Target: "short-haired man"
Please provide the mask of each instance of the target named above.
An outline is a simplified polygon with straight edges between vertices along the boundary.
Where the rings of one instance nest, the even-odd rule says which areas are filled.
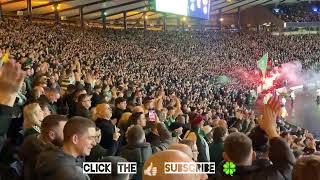
[[[152,155],[152,151],[151,146],[150,144],[145,142],[146,138],[145,137],[145,133],[142,127],[138,125],[135,125],[128,128],[126,136],[127,140],[127,145],[123,147],[121,154],[121,156],[128,160],[130,162],[137,162],[137,166],[138,166],[136,175],[134,175],[134,179],[141,179],[144,161]]]
[[[57,106],[57,102],[60,98],[60,93],[57,89],[53,88],[46,88],[45,90],[45,94],[40,96],[40,99],[39,97],[38,101],[42,101],[48,103],[49,105],[48,107],[52,115],[53,114],[57,114],[57,110],[58,110]]]
[[[140,125],[141,127],[145,127],[146,125],[146,118],[144,114],[145,113],[139,112],[135,112],[132,114],[131,115],[128,121],[129,121],[129,125]]]
[[[209,145],[210,159],[211,162],[215,162],[216,166],[217,165],[222,161],[223,161],[223,154],[224,140],[227,134],[227,130],[226,128],[222,126],[217,126],[219,127],[215,127],[213,131],[213,142]]]
[[[233,179],[231,178],[240,179],[291,179],[291,174],[293,166],[295,162],[295,158],[289,146],[278,134],[276,130],[276,116],[280,110],[280,101],[279,97],[273,97],[269,100],[268,104],[263,107],[263,114],[262,118],[259,122],[260,128],[265,131],[269,138],[270,149],[269,153],[269,157],[273,164],[265,168],[260,168],[262,167],[252,165],[252,161],[255,160],[255,153],[253,150],[252,143],[249,137],[242,133],[235,132],[231,134],[225,139],[224,148],[224,158],[226,161],[230,161],[236,164],[236,170],[232,177],[224,173],[221,166],[218,167],[218,174],[220,175],[218,179]]]
[[[41,133],[38,135],[32,135],[25,139],[21,147],[20,157],[23,162],[23,175],[25,180],[36,179],[36,173],[34,170],[38,156],[41,152],[48,148],[52,148],[56,147],[58,148],[62,147],[63,143],[63,129],[65,125],[68,120],[65,116],[59,115],[50,115],[45,117],[41,125]]]
[[[54,150],[44,151],[39,155],[36,166],[37,178],[43,180],[53,179],[74,180],[83,180],[89,178],[82,173],[82,164],[77,161],[77,158],[81,156],[87,156],[90,154],[91,150],[95,144],[95,134],[96,136],[95,124],[89,119],[77,116],[70,119],[66,124],[63,131],[64,135],[63,147],[62,150]]]
[[[127,107],[126,99],[122,97],[119,97],[115,99],[115,107],[112,112],[112,116],[111,119],[116,119],[117,121],[117,125],[118,123],[118,122],[120,119],[122,115],[125,111]]]

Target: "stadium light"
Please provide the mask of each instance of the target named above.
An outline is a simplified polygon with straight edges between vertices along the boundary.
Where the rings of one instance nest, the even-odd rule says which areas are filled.
[[[314,7],[312,8],[313,12],[318,12],[318,8],[316,7]]]
[[[60,10],[60,4],[56,5],[54,5],[52,6],[52,10],[56,11],[54,10]]]

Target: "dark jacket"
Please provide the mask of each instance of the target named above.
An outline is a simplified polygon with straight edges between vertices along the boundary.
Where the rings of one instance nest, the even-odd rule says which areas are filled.
[[[38,157],[35,169],[35,171],[37,174],[38,179],[45,180],[58,180],[56,179],[63,180],[87,180],[88,176],[83,174],[82,171],[82,165],[79,161],[78,163],[76,158],[70,155],[65,153],[61,150],[50,150],[46,151],[43,151]]]
[[[85,159],[89,162],[95,162],[99,161],[102,157],[110,156],[114,156],[116,154],[113,152],[111,152],[104,148],[99,144],[97,144],[97,145],[93,147],[91,151],[89,156]]]
[[[118,148],[118,142],[114,140],[113,139],[113,135],[115,132],[115,127],[112,123],[111,120],[107,120],[99,118],[95,121],[97,127],[101,129],[101,136],[102,134],[100,145],[104,148],[108,150],[113,153],[117,153],[116,152]]]
[[[257,165],[254,163],[250,166],[237,166],[235,172],[233,176],[227,175],[223,172],[223,161],[217,169],[218,179],[225,180],[233,179],[236,180],[260,180],[264,179],[273,180],[292,180],[291,172],[292,173],[293,166],[295,162],[295,158],[287,143],[280,137],[277,137],[270,140],[269,158],[273,164],[269,166],[265,167],[266,166]]]
[[[271,161],[266,159],[257,159],[251,163],[255,166],[257,166],[261,168],[266,168],[272,165]]]
[[[5,136],[8,130],[10,124],[11,116],[11,115],[13,108],[5,105],[0,104],[0,152],[4,144],[5,138]]]
[[[125,111],[116,107],[113,109],[111,120],[112,119],[117,119],[117,123],[119,121],[122,115]]]
[[[54,145],[45,143],[44,141],[40,140],[37,136],[37,134],[33,135],[31,135],[26,138],[22,144],[19,156],[20,158],[23,162],[23,172],[24,180],[32,180],[36,179],[36,173],[34,169],[36,165],[37,159],[39,154],[46,149],[52,148],[56,148]]]
[[[36,126],[34,126],[30,128],[24,130],[23,135],[24,138],[28,138],[27,137],[32,135],[36,135],[40,134],[40,127]]]
[[[123,147],[121,154],[122,157],[126,159],[130,162],[137,162],[137,174],[133,176],[133,180],[140,180],[142,179],[142,175],[144,163],[152,154],[152,152],[151,147],[149,143],[142,143],[144,144],[132,145],[127,145]]]
[[[209,145],[210,160],[211,162],[215,162],[216,165],[221,164],[219,163],[223,161],[224,144],[222,140],[217,140],[215,141]]]
[[[74,116],[80,116],[88,118],[90,118],[90,110],[85,108],[86,107],[81,106],[83,105],[79,103],[77,103]]]

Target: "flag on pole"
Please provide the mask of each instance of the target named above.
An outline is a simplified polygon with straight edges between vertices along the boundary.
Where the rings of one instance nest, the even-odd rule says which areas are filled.
[[[268,53],[264,54],[264,55],[257,63],[258,68],[261,69],[262,72],[264,73],[266,71],[268,62]]]

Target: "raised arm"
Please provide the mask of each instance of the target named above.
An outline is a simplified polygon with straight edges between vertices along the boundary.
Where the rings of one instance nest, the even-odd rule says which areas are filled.
[[[259,122],[260,128],[264,130],[268,136],[269,138],[270,148],[269,153],[269,157],[275,167],[283,174],[285,174],[284,171],[289,171],[292,169],[293,165],[295,162],[295,158],[289,146],[289,144],[282,139],[277,132],[276,127],[276,117],[278,113],[279,115],[280,109],[280,98],[278,97],[272,97],[266,105],[264,105],[262,113],[262,117],[261,117]]]
[[[12,108],[14,104],[16,97],[17,93],[21,87],[25,76],[25,72],[21,70],[21,68],[20,64],[16,63],[12,60],[10,60],[10,61],[6,63],[1,67],[0,68],[0,149],[1,151],[4,141],[4,137],[7,132],[10,122]]]

